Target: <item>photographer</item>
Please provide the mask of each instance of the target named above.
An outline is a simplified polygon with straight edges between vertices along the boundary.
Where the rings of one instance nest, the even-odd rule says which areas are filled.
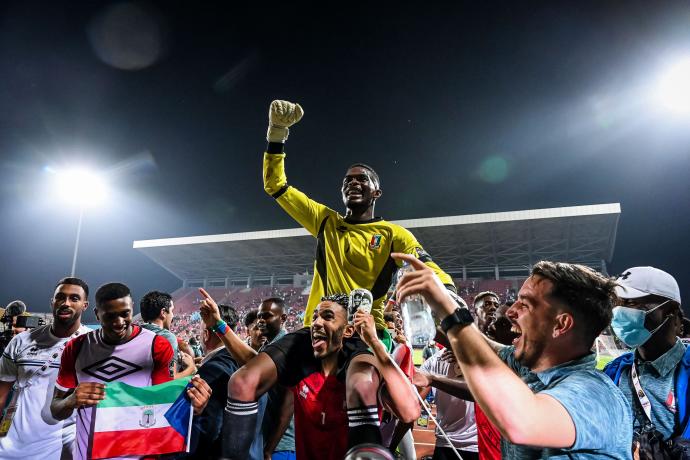
[[[0,438],[0,459],[25,459],[28,452],[33,457],[45,460],[60,459],[62,454],[70,456],[70,449],[75,435],[74,416],[60,422],[51,416],[49,407],[63,350],[68,340],[90,330],[80,323],[82,313],[88,306],[88,285],[78,278],[65,278],[57,283],[51,302],[54,323],[16,334],[8,344],[0,361],[0,407],[4,406],[11,388],[15,389],[2,422],[6,434]],[[31,317],[7,314],[16,318],[15,325],[32,326],[22,319]],[[8,307],[9,313],[16,313]]]
[[[9,303],[7,307],[4,311],[0,320],[3,325],[3,331],[0,335],[0,353],[4,350],[14,336],[28,329],[37,327],[39,319],[31,316],[26,311],[26,304],[20,300],[16,300]]]

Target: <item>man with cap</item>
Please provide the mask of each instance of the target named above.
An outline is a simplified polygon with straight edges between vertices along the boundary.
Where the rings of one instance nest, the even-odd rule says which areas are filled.
[[[690,352],[677,336],[682,321],[681,300],[678,284],[670,274],[652,267],[633,267],[623,272],[617,279],[616,293],[620,300],[613,310],[612,328],[615,334],[634,351],[621,356],[607,365],[605,371],[617,384],[633,409],[633,436],[634,450],[639,451],[640,459],[653,458],[655,452],[668,454],[675,444],[669,440],[689,437],[690,429],[688,422],[690,406],[688,380],[690,369]]]

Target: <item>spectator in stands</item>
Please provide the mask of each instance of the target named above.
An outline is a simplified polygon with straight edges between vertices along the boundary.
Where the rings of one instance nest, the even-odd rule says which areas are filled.
[[[196,360],[198,358],[202,358],[204,355],[204,353],[197,337],[191,337],[188,342],[190,347],[192,350],[194,359]]]
[[[267,338],[258,327],[257,322],[259,309],[252,309],[246,315],[244,321],[247,331],[247,344],[258,352],[267,342]]]
[[[192,357],[187,350],[180,352],[177,337],[169,330],[174,317],[174,304],[171,295],[167,293],[158,291],[150,291],[143,296],[140,302],[140,311],[143,322],[141,327],[163,337],[170,343],[173,350],[175,362],[175,379],[192,375],[196,372],[196,366]],[[178,368],[185,368],[179,372]]]
[[[364,287],[370,289],[374,298],[372,312],[381,335],[389,340],[383,316],[385,295],[396,267],[389,256],[393,247],[399,247],[401,251],[415,255],[435,270],[442,279],[453,289],[452,279],[437,266],[411,233],[404,228],[375,217],[374,212],[375,202],[382,194],[379,177],[372,168],[361,163],[355,164],[348,168],[341,187],[345,216],[310,199],[306,195],[287,183],[284,164],[284,143],[287,138],[288,128],[301,119],[303,113],[300,106],[286,101],[273,101],[269,110],[268,144],[264,157],[263,177],[265,191],[312,235],[320,240],[305,318],[306,327],[311,323],[313,311],[322,296]],[[253,406],[257,396],[278,381],[284,384],[293,384],[312,372],[314,363],[305,360],[304,352],[311,346],[308,331],[301,329],[273,344],[266,345],[266,350],[232,376],[229,386],[228,412],[242,418],[244,424],[251,425],[254,412],[241,409]],[[353,414],[375,403],[377,399],[372,382],[378,381],[379,377],[369,354],[352,355],[354,361],[348,366],[347,385],[347,404]],[[381,443],[381,435],[377,425],[370,423],[360,423],[352,420],[348,443],[352,446],[370,441]],[[251,432],[237,429],[232,435],[232,451],[241,459],[251,440]],[[299,370],[291,375],[285,375],[286,369]]]
[[[623,342],[634,350],[617,358],[606,366],[605,371],[618,385],[633,409],[634,450],[640,459],[675,458],[671,453],[674,448],[682,450],[680,438],[684,438],[686,454],[690,454],[690,388],[687,383],[690,378],[690,351],[677,336],[682,324],[681,296],[677,282],[670,274],[652,267],[634,267],[625,271],[617,280],[616,292],[620,300],[613,312],[612,330]]]
[[[191,447],[189,454],[180,456],[180,458],[215,459],[222,457],[222,434],[224,409],[227,398],[227,384],[230,377],[240,366],[224,346],[219,336],[209,329],[204,322],[199,322],[199,329],[202,339],[201,343],[205,354],[198,371],[198,375],[207,382],[212,390],[211,397],[205,411],[193,418]],[[254,429],[255,435],[250,451],[249,460],[264,460],[263,439],[260,422],[263,417],[266,401],[264,396],[260,401],[258,419]],[[226,305],[217,305],[220,319],[225,322],[232,331],[236,331],[239,318],[234,308]]]
[[[476,295],[473,301],[475,312],[475,323],[481,332],[486,335],[489,324],[493,321],[496,311],[500,305],[500,302],[497,294],[491,291],[485,291]]]
[[[279,384],[268,391],[268,403],[263,423],[263,433],[265,440],[265,456],[271,455],[274,460],[291,460],[295,457],[294,419],[290,409],[291,405],[289,398],[289,389]],[[257,327],[266,340],[266,344],[270,344],[279,340],[287,334],[284,325],[286,318],[284,302],[282,298],[272,297],[262,301],[257,317]]]
[[[76,408],[83,423],[78,424],[72,455],[81,459],[88,450],[91,411],[86,410],[105,398],[105,384],[116,381],[139,387],[159,384],[172,380],[174,359],[172,346],[167,339],[132,323],[133,303],[129,287],[120,283],[109,283],[100,287],[95,295],[96,303],[95,314],[102,328],[81,335],[68,342],[64,350],[50,408],[53,418],[60,420],[69,418]],[[204,380],[196,376],[192,380],[193,387],[186,391],[196,414],[201,413],[208,402],[210,389]],[[119,367],[113,371],[96,365],[116,357]],[[126,363],[129,367],[122,368],[121,363]]]
[[[382,400],[403,422],[410,423],[419,416],[419,407],[412,387],[407,378],[393,362],[384,344],[378,339],[373,316],[360,311],[348,318],[348,295],[341,294],[325,297],[315,310],[311,330],[313,353],[319,364],[319,369],[304,378],[292,388],[296,421],[297,456],[298,460],[340,460],[345,456],[347,448],[348,412],[345,408],[346,389],[344,382],[336,376],[346,371],[341,352],[349,342],[355,330],[372,350],[382,376],[381,388]],[[378,421],[381,408],[374,405],[358,416],[361,421],[368,418]]]
[[[415,272],[406,273],[398,283],[398,302],[413,294],[422,294],[441,321],[441,327],[448,337],[457,360],[475,399],[502,434],[502,458],[543,458],[550,457],[631,459],[632,423],[630,408],[622,393],[606,376],[595,369],[595,356],[591,351],[596,338],[609,323],[615,295],[613,281],[584,266],[562,263],[540,262],[534,265],[530,276],[521,288],[516,301],[507,313],[520,336],[512,347],[507,347],[491,342],[470,326],[474,320],[466,309],[458,308],[433,272],[413,257],[402,254],[393,254],[396,258],[407,261],[414,266]]]
[[[50,303],[53,317],[53,324],[41,326],[30,331],[22,332],[12,338],[0,359],[0,408],[4,408],[12,387],[16,385],[7,411],[15,415],[9,419],[10,425],[6,427],[6,434],[0,438],[0,459],[25,459],[29,456],[46,460],[58,460],[62,458],[71,458],[71,449],[75,434],[75,416],[70,416],[61,421],[52,417],[49,412],[49,403],[54,388],[61,356],[67,341],[91,330],[81,324],[81,316],[88,306],[89,287],[83,280],[76,278],[64,278],[57,283]]]

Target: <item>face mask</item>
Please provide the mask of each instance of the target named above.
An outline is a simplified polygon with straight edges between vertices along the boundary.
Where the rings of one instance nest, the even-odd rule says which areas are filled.
[[[632,348],[636,348],[647,342],[655,332],[659,330],[667,321],[669,316],[656,328],[652,331],[647,330],[644,326],[646,315],[652,312],[671,300],[667,300],[648,311],[641,310],[623,306],[617,306],[612,310],[613,316],[611,326],[616,336],[628,346]]]

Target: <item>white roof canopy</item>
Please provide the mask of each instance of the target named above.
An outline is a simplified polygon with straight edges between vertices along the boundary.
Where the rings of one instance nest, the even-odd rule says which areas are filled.
[[[619,203],[606,204],[417,219],[392,221],[410,230],[439,265],[450,274],[471,276],[486,273],[519,274],[524,276],[531,265],[541,259],[585,264],[600,269],[613,258],[617,226],[621,210]],[[200,279],[238,279],[290,276],[312,270],[315,239],[302,228],[135,241],[133,246],[181,280]]]

